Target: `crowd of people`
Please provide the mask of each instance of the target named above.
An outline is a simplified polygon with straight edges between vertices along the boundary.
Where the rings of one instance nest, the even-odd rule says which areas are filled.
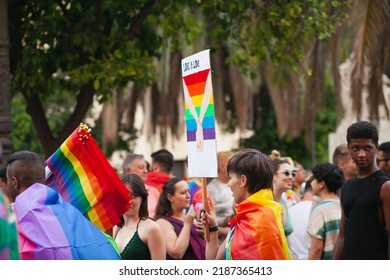
[[[145,260],[269,260],[390,259],[390,244],[387,230],[390,226],[390,142],[382,142],[379,146],[379,136],[376,126],[366,121],[360,121],[350,125],[346,133],[346,143],[339,146],[334,150],[332,162],[319,163],[306,170],[293,155],[283,155],[276,149],[268,155],[258,150],[247,148],[236,151],[218,152],[218,177],[210,179],[206,186],[192,178],[180,178],[173,175],[174,157],[170,151],[162,149],[152,153],[150,165],[142,154],[128,154],[123,163],[123,170],[118,175],[129,192],[129,208],[120,218],[120,222],[111,231],[102,232],[71,204],[63,200],[60,194],[45,184],[45,167],[43,159],[35,153],[24,151],[15,152],[8,160],[5,168],[0,170],[0,259],[100,259]],[[22,243],[18,237],[25,235],[26,223],[34,234],[46,236],[56,244],[47,247],[43,238]],[[199,197],[203,187],[207,187],[207,199],[208,207],[203,208]],[[52,214],[53,218],[43,220],[42,215]]]

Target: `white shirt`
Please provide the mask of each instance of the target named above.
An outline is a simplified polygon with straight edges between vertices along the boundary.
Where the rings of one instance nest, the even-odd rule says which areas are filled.
[[[311,201],[301,201],[290,208],[289,209],[289,213],[294,230],[287,238],[291,259],[300,260],[307,260],[308,258],[311,239],[307,231],[307,230],[312,203]]]
[[[214,203],[216,215],[217,223],[220,224],[227,218],[225,217],[230,217],[234,213],[233,209],[233,205],[234,199],[233,198],[231,189],[225,184],[215,179],[213,179],[207,186],[208,192],[212,199]]]

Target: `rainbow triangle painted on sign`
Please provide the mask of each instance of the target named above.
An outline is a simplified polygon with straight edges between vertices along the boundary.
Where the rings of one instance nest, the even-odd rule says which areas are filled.
[[[211,74],[210,68],[205,70],[201,71],[191,74],[187,76],[183,77],[184,81],[196,110],[197,114],[200,115],[200,112],[206,84],[207,77]],[[202,124],[204,140],[215,140],[215,131],[214,108],[214,104],[213,95],[211,95],[204,118]],[[186,125],[187,131],[187,141],[192,142],[196,141],[196,132],[197,126],[196,121],[192,115],[186,103],[185,106]]]

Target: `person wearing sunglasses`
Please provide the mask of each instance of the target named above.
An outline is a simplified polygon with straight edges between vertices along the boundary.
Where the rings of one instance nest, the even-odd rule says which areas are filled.
[[[386,175],[390,175],[390,141],[386,141],[388,142],[384,142],[379,145],[378,150],[376,156],[376,161],[378,168],[382,170],[388,174]]]
[[[296,174],[289,162],[285,159],[282,159],[279,152],[275,150],[273,150],[270,157],[273,162],[274,167],[273,186],[273,192],[275,201],[282,205],[282,220],[284,231],[286,236],[290,235],[293,231],[293,225],[291,219],[289,215],[286,200],[282,196],[287,190],[291,190],[293,186],[293,181]]]

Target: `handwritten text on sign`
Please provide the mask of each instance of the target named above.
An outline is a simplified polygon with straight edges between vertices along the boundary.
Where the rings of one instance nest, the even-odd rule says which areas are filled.
[[[193,60],[195,61],[184,62],[182,66],[183,70],[183,72],[185,72],[189,70],[195,69],[200,67],[200,60]]]

